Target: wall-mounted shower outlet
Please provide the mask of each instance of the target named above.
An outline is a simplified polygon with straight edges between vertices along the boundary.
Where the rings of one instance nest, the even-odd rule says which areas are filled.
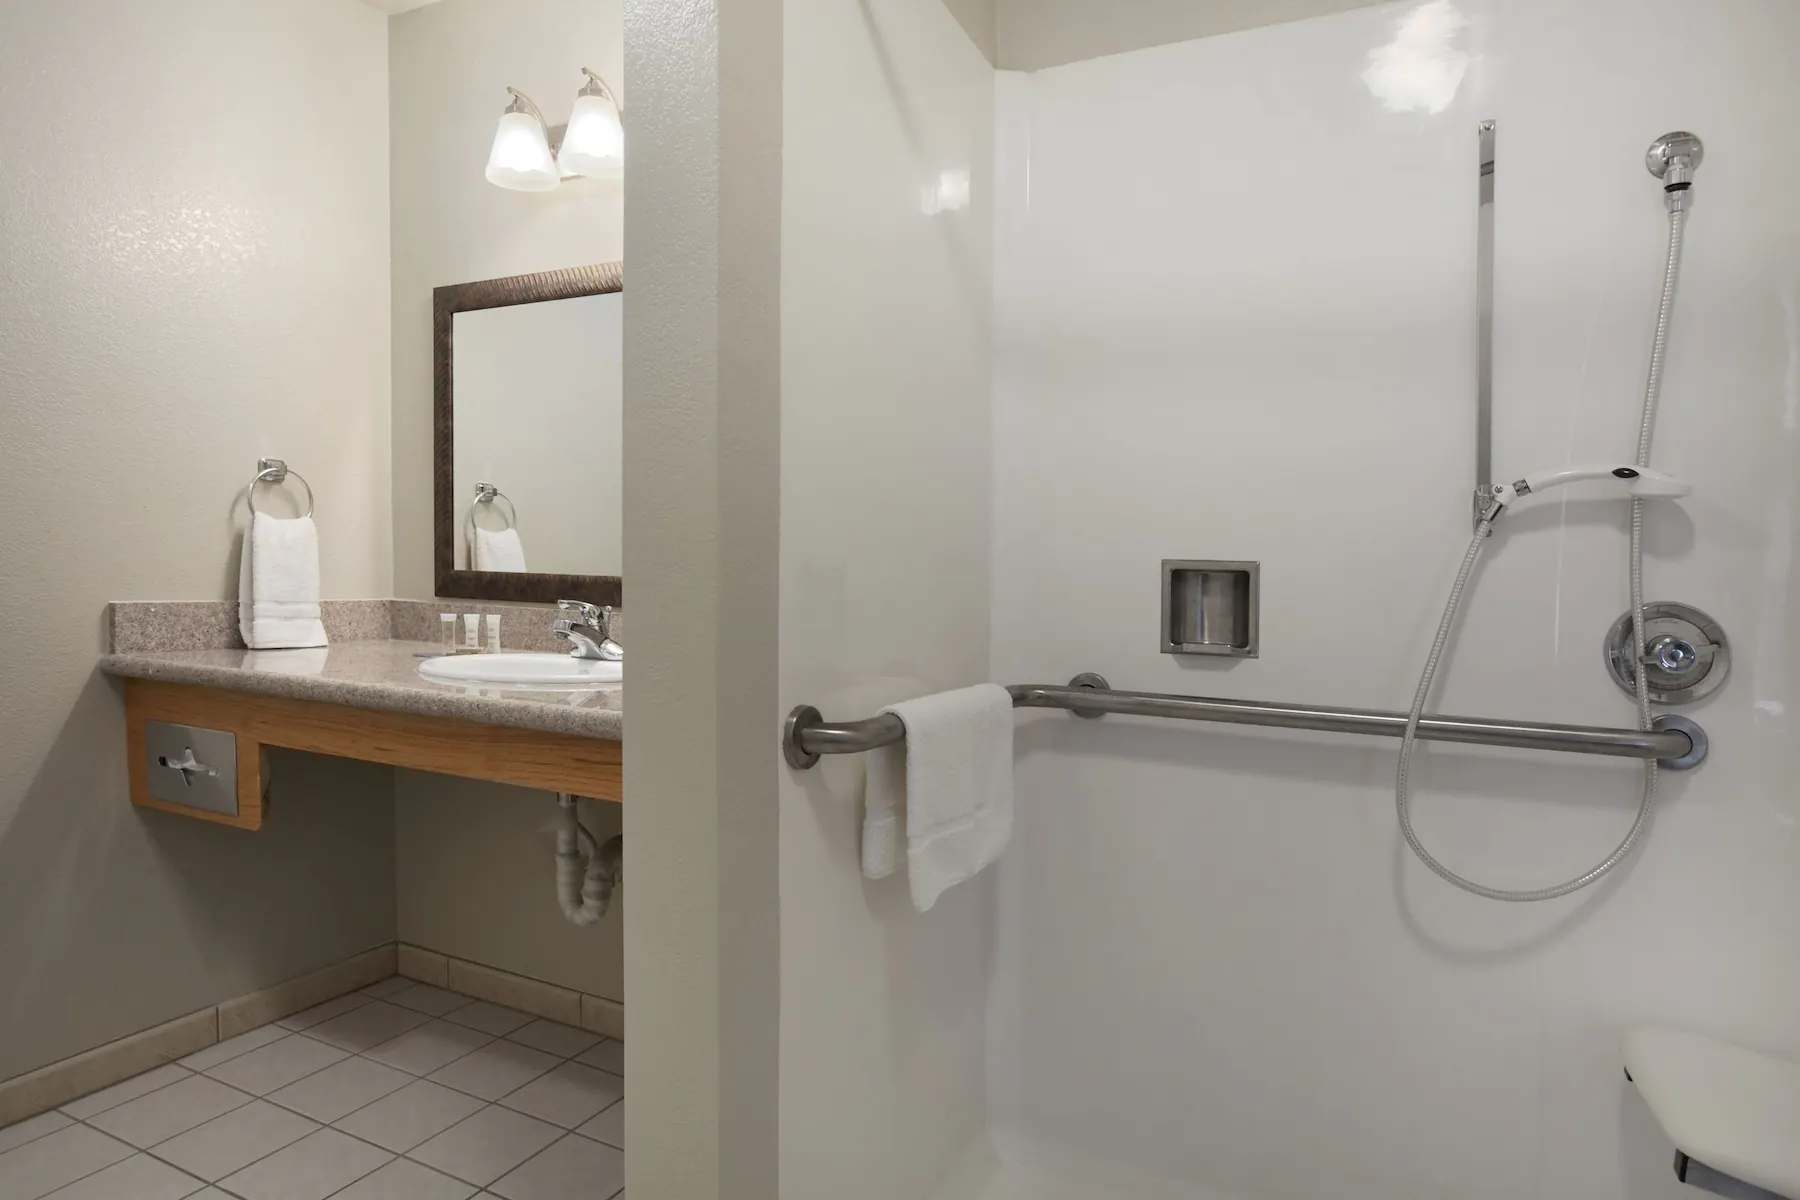
[[[1260,563],[1252,561],[1164,560],[1162,564],[1162,653],[1257,658],[1259,651],[1259,621]]]

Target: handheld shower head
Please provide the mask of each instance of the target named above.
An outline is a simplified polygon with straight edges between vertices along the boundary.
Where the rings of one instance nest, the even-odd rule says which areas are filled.
[[[1671,211],[1679,210],[1685,206],[1686,194],[1691,187],[1693,175],[1704,158],[1704,147],[1700,138],[1690,132],[1676,131],[1664,135],[1653,142],[1646,154],[1646,168],[1654,175],[1664,181],[1664,190]]]
[[[1660,471],[1628,465],[1617,465],[1548,470],[1531,474],[1510,483],[1493,485],[1489,514],[1490,520],[1519,499],[1523,497],[1575,482],[1602,480],[1626,485],[1619,498],[1679,498],[1692,494],[1692,485]]]

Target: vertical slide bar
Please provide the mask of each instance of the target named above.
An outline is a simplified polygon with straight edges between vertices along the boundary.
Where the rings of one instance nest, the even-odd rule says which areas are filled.
[[[1486,120],[1478,125],[1478,220],[1476,298],[1478,334],[1476,464],[1476,486],[1473,500],[1474,522],[1478,525],[1487,504],[1493,479],[1492,450],[1494,272],[1494,189],[1496,121]]]

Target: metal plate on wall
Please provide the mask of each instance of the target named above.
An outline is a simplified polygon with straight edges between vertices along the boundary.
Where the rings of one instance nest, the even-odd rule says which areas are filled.
[[[146,775],[149,795],[154,799],[230,816],[238,815],[237,790],[237,739],[234,733],[152,720],[145,721]]]
[[[1168,560],[1162,561],[1161,612],[1161,651],[1166,654],[1256,658],[1259,654],[1260,563],[1253,561],[1196,560]]]

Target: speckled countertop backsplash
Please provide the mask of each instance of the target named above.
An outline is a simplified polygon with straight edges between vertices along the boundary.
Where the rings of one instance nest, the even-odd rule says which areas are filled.
[[[321,611],[328,638],[334,643],[385,640],[437,643],[441,635],[440,613],[501,615],[501,638],[504,649],[554,652],[568,648],[551,634],[551,625],[558,615],[553,606],[450,600],[322,600]],[[112,653],[128,653],[245,648],[238,627],[238,607],[236,602],[113,602],[108,609]],[[622,613],[615,616],[614,636],[624,641]]]

